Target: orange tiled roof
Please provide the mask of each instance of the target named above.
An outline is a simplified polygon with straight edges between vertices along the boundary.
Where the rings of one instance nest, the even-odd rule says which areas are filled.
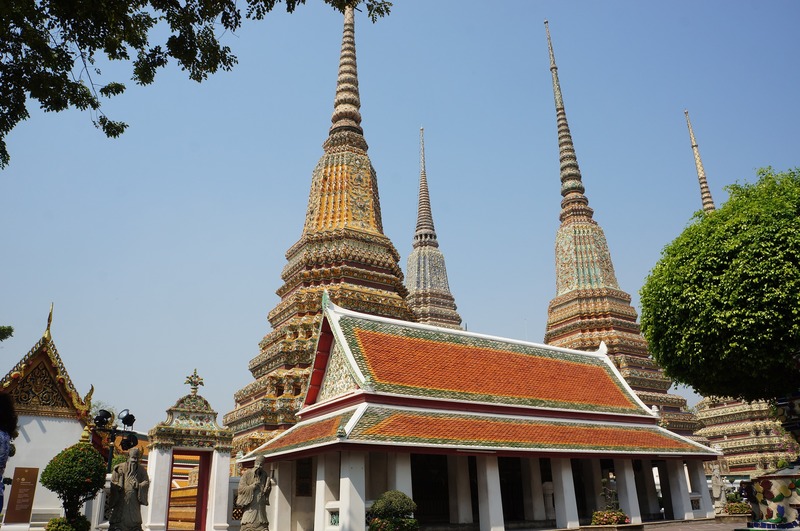
[[[571,422],[559,420],[491,415],[476,415],[437,410],[410,410],[396,407],[378,406],[364,406],[337,416],[300,422],[284,434],[258,449],[255,453],[268,455],[290,453],[324,443],[334,443],[384,446],[388,444],[428,448],[545,452],[545,451],[611,454],[636,454],[713,455],[713,451],[655,425],[638,425],[615,423]],[[345,426],[354,414],[358,417],[349,433],[344,433]]]
[[[400,322],[356,317],[348,314],[339,318],[338,324],[361,371],[371,382],[375,391],[456,400],[501,404],[545,407],[642,415],[648,415],[631,391],[603,357],[587,353],[568,352],[543,346],[439,329],[406,325]]]

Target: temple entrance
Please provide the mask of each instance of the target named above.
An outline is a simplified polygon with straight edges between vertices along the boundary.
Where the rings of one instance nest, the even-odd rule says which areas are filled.
[[[170,476],[170,485],[167,518],[167,531],[205,531],[209,476],[212,452],[188,451],[174,451],[172,458],[172,464]]]
[[[525,520],[524,511],[522,476],[522,464],[519,457],[498,457],[498,463],[501,494],[504,521],[508,522],[517,521],[521,521]]]
[[[413,497],[417,507],[416,517],[420,524],[449,523],[449,502],[447,456],[440,455],[411,454],[411,464]]]

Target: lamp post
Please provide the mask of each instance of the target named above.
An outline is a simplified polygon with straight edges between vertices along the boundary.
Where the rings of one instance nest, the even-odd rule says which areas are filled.
[[[94,419],[94,431],[107,434],[108,438],[108,456],[107,473],[111,473],[116,437],[122,437],[121,444],[121,448],[126,451],[138,445],[138,438],[132,430],[132,427],[136,419],[134,415],[127,409],[122,410],[117,416],[123,426],[123,430],[119,430],[116,424],[112,413],[104,409],[100,409]]]

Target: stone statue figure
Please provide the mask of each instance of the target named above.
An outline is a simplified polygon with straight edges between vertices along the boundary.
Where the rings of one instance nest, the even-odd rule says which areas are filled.
[[[146,470],[139,464],[139,460],[141,452],[139,448],[132,448],[129,452],[128,460],[124,463],[116,465],[112,471],[111,486],[108,507],[109,531],[142,531],[141,505],[148,505],[149,479]]]
[[[264,469],[264,456],[258,456],[255,460],[254,467],[245,471],[240,480],[237,499],[237,504],[245,509],[241,521],[241,531],[268,531],[269,525],[266,510],[274,481]]]
[[[723,480],[720,473],[720,467],[718,464],[714,464],[712,468],[711,491],[714,503],[715,512],[718,514],[722,512],[726,502],[726,493]]]

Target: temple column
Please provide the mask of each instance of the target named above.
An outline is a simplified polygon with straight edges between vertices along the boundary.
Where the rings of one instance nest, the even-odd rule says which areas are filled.
[[[471,493],[469,477],[469,465],[467,456],[459,455],[447,455],[448,467],[449,502],[450,516],[450,523],[456,524],[473,523]]]
[[[558,528],[579,528],[580,526],[573,479],[572,472],[571,462],[569,458],[552,458],[551,463],[554,491],[554,501],[556,517],[556,524]]]
[[[148,475],[150,479],[150,488],[148,494],[148,505],[143,523],[145,528],[151,531],[162,531],[166,530],[168,503],[171,485],[172,453],[172,448],[165,448],[161,446],[157,446],[148,453]]]
[[[523,493],[524,515],[525,520],[536,521],[543,521],[547,519],[546,517],[543,488],[541,478],[541,470],[539,458],[521,458],[522,470],[522,483]]]
[[[673,513],[674,520],[686,520],[695,518],[691,505],[689,494],[689,490],[684,468],[683,461],[678,459],[670,459],[666,461],[666,467],[669,478],[670,495],[672,503]]]
[[[688,470],[693,492],[700,494],[700,510],[704,513],[706,518],[715,518],[715,511],[710,496],[702,461],[698,460],[687,460],[687,466]]]
[[[338,468],[338,455],[335,453],[328,453],[317,456],[316,469],[316,479],[314,517],[314,531],[324,531],[331,520],[326,507],[328,503],[336,500],[337,496],[337,484],[339,475]]]
[[[365,505],[366,493],[366,453],[357,451],[342,451],[341,455],[340,476],[340,529],[350,531],[365,531],[366,509]]]
[[[205,527],[206,531],[223,531],[228,529],[228,485],[230,476],[229,472],[230,468],[230,451],[221,451],[215,450],[212,455],[210,475],[208,479],[209,483],[208,500],[208,513]]]
[[[615,459],[614,464],[617,486],[617,491],[620,507],[620,509],[630,516],[630,524],[642,524],[641,513],[637,496],[635,479],[632,460],[628,459]]]
[[[269,518],[270,527],[271,531],[291,531],[293,528],[291,499],[292,501],[293,468],[294,462],[282,461],[274,464],[275,476],[276,483],[273,488],[271,498],[269,501],[272,514]]]
[[[388,489],[402,492],[413,499],[412,486],[412,481],[410,453],[389,453],[388,458]]]
[[[504,531],[504,524],[499,474],[498,458],[494,455],[478,455],[476,459],[479,508],[480,531]]]

